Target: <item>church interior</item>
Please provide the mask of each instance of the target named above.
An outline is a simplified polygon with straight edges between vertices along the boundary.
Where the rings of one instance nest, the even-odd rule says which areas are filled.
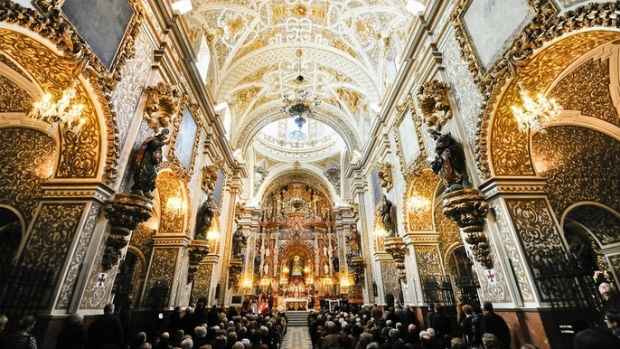
[[[548,349],[620,348],[620,2],[599,0],[0,0],[0,335],[0,348],[375,349],[459,348]]]

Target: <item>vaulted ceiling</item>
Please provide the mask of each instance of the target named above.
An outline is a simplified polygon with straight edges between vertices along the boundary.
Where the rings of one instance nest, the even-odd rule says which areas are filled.
[[[314,111],[315,117],[337,130],[350,148],[359,148],[363,139],[362,135],[375,116],[381,99],[395,75],[406,40],[414,17],[405,9],[405,0],[365,0],[361,1],[339,0],[193,0],[193,9],[186,17],[193,36],[198,41],[205,37],[211,51],[214,76],[212,90],[218,103],[227,102],[232,112],[233,120],[232,146],[249,139],[270,122],[287,116],[281,112],[283,95],[297,88],[304,88],[322,102]],[[306,79],[301,83],[295,79],[301,74]]]

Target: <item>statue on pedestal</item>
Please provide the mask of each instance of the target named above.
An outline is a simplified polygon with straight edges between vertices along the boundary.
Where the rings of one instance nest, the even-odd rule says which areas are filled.
[[[469,186],[469,182],[467,176],[465,158],[464,152],[461,145],[448,133],[441,135],[438,134],[435,149],[435,157],[431,163],[431,167],[434,173],[438,174],[442,180],[446,188],[445,192],[450,192],[462,189]]]
[[[196,223],[196,231],[194,239],[197,240],[206,240],[208,231],[211,227],[214,216],[217,210],[217,207],[214,201],[212,199],[210,194],[208,199],[202,204],[198,211]]]
[[[396,214],[394,205],[388,199],[386,195],[384,195],[381,203],[378,209],[383,225],[386,231],[386,236],[392,236],[396,235]]]
[[[152,199],[152,192],[155,188],[158,168],[163,159],[162,147],[168,142],[169,129],[162,129],[159,133],[154,136],[147,139],[142,145],[134,157],[134,183],[131,189],[132,193]]]
[[[246,246],[246,243],[247,239],[244,235],[241,228],[239,226],[235,232],[234,231],[233,237],[232,256],[238,258],[242,258],[243,252]]]

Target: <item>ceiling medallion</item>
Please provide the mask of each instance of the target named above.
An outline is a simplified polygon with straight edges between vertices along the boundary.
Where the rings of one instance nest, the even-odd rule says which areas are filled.
[[[282,112],[288,114],[293,118],[296,125],[297,125],[300,130],[306,122],[306,118],[310,117],[312,113],[311,107],[320,105],[321,101],[304,86],[306,82],[302,70],[302,59],[303,53],[302,49],[297,49],[296,54],[299,59],[298,66],[298,75],[295,80],[296,87],[294,89],[292,93],[284,93],[282,97],[284,106],[281,108]]]
[[[545,124],[554,120],[560,115],[562,108],[555,99],[549,99],[543,93],[538,93],[535,100],[531,97],[529,91],[522,86],[519,86],[519,92],[521,101],[521,105],[513,105],[511,108],[513,116],[518,125],[519,130],[525,133],[530,130],[534,132],[542,132]]]

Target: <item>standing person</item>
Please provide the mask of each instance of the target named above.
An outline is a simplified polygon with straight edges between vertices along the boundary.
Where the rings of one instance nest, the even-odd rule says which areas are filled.
[[[124,338],[123,329],[120,320],[114,313],[114,304],[107,304],[104,308],[104,315],[93,322],[89,328],[88,333],[88,337],[89,349],[119,349],[124,348]]]
[[[87,342],[87,332],[83,322],[83,317],[78,314],[73,314],[66,319],[64,326],[57,339],[56,348],[59,349],[85,349]]]
[[[482,334],[481,332],[480,325],[481,319],[480,314],[474,312],[473,307],[468,304],[463,306],[464,319],[461,323],[461,330],[465,339],[467,345],[471,347],[477,347],[481,345]]]
[[[3,342],[4,348],[11,349],[37,349],[37,342],[35,338],[32,334],[32,330],[33,330],[36,324],[36,319],[32,316],[29,315],[24,317],[19,321],[16,332],[14,334],[7,336],[5,341]]]
[[[493,307],[492,303],[486,301],[483,306],[483,313],[481,321],[481,334],[489,333],[495,335],[500,341],[502,346],[509,349],[511,342],[511,337],[509,328],[503,318],[495,313]]]

